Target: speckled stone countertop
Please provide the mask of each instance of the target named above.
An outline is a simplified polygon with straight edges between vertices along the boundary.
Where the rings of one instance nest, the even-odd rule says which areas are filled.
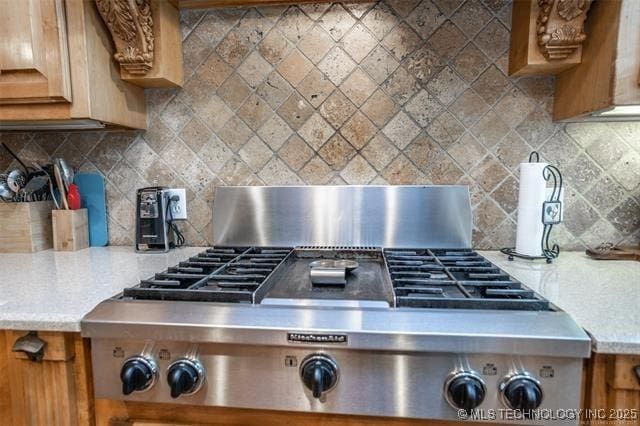
[[[75,252],[59,252],[48,250],[32,254],[0,254],[0,329],[14,329],[52,331],[80,331],[80,319],[99,303],[161,270],[173,265],[202,250],[202,248],[184,248],[173,250],[168,254],[136,254],[132,247],[106,247],[87,249]]]
[[[622,354],[640,354],[640,261],[598,261],[590,259],[582,252],[562,252],[559,257],[553,264],[549,265],[541,261],[534,262],[523,260],[508,261],[506,256],[498,252],[480,252],[483,256],[566,312],[592,336],[592,348],[595,352]]]
[[[80,319],[99,303],[161,270],[203,250],[203,248],[184,248],[172,251],[168,254],[136,254],[131,247],[89,248],[78,252],[55,252],[50,250],[32,254],[0,254],[0,329],[14,329],[60,331],[80,331]],[[510,262],[500,253],[482,251],[482,255],[571,315],[592,336],[594,352],[640,355],[640,262],[622,261],[595,261],[578,252],[565,252],[552,264],[517,260]]]

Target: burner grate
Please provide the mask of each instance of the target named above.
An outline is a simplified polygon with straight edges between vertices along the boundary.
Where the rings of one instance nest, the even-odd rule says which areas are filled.
[[[142,280],[139,285],[124,290],[122,297],[135,299],[241,303],[258,303],[268,289],[262,288],[267,278],[284,260],[291,252],[291,248],[219,248],[213,247],[199,254],[146,280]]]
[[[385,257],[393,285],[397,307],[407,307],[455,309],[487,309],[510,310],[551,310],[550,304],[473,250],[464,249],[460,250],[394,249],[384,251]]]

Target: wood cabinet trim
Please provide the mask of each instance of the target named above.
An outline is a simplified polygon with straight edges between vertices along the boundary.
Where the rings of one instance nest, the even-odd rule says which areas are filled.
[[[538,15],[536,21],[536,30],[538,46],[544,57],[549,61],[555,61],[565,59],[575,52],[587,38],[584,29],[584,23],[592,0],[538,0]]]
[[[130,74],[141,76],[145,75],[153,66],[154,52],[154,43],[153,20],[151,12],[151,0],[95,0],[98,10],[110,33],[116,49],[114,57],[121,67]]]

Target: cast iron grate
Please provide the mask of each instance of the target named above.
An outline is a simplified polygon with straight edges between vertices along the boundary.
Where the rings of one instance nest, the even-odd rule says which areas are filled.
[[[473,250],[386,249],[384,253],[394,290],[397,307],[460,309],[527,310],[532,311],[552,310],[549,303]]]
[[[213,247],[146,280],[142,280],[139,285],[124,290],[122,297],[136,299],[211,302],[236,303],[258,303],[268,289],[262,287],[267,278],[283,261],[291,252],[292,248],[224,247]]]

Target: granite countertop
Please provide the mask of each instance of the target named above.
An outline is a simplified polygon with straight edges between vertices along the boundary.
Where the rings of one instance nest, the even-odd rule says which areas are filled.
[[[562,252],[557,260],[549,265],[541,261],[534,262],[517,259],[509,262],[506,256],[498,252],[487,252],[481,251],[480,254],[572,316],[574,320],[592,336],[592,348],[595,352],[618,354],[640,354],[640,261],[597,261],[589,258],[582,252]]]
[[[80,319],[99,303],[161,270],[203,250],[198,247],[181,248],[166,254],[136,254],[131,247],[87,248],[77,252],[57,252],[50,250],[32,254],[0,254],[0,329],[44,330],[51,331],[80,331]],[[571,315],[592,337],[594,352],[640,355],[640,262],[624,261],[595,261],[578,252],[565,252],[552,264],[519,260],[509,261],[500,252],[482,252],[482,255]]]
[[[119,293],[125,288],[138,284],[140,280],[148,278],[157,272],[203,250],[191,247],[173,250],[167,254],[136,254],[133,247],[94,247],[75,252],[59,252],[48,250],[32,254],[0,254],[0,329],[14,329],[52,331],[80,331],[80,319],[100,302]]]

